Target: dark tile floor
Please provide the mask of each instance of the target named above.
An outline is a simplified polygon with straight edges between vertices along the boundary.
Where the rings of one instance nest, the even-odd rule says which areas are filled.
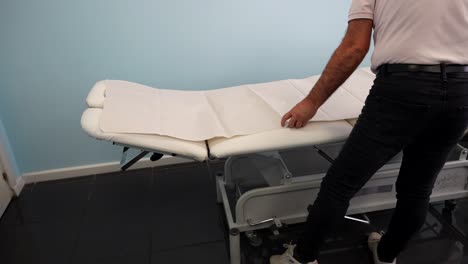
[[[100,264],[179,263],[228,263],[228,248],[223,210],[216,202],[214,183],[209,179],[207,168],[199,163],[183,165],[85,177],[69,180],[41,183],[26,186],[21,196],[13,201],[0,221],[0,260],[1,264],[80,263]],[[468,243],[464,236],[468,231],[468,200],[458,202],[458,206],[453,215],[443,211],[443,204],[434,205],[431,209],[425,228],[416,236],[400,259],[400,263],[426,263],[443,264],[468,263]],[[368,214],[373,226],[348,221],[329,241],[321,256],[321,263],[370,263],[365,245],[365,233],[373,229],[384,229],[392,212],[385,211]],[[282,244],[295,238],[301,229],[302,225],[288,226],[279,236],[274,236],[268,231],[260,232],[264,240],[263,246],[253,247],[244,239],[242,245],[246,263],[266,263],[270,254],[282,251]],[[449,220],[455,224],[449,225]]]

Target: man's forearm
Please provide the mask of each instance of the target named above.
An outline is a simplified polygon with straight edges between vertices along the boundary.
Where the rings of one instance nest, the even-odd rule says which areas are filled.
[[[336,50],[331,58],[317,83],[307,97],[308,99],[312,100],[317,107],[321,106],[349,77],[357,68],[364,58],[368,50],[353,47],[349,47],[343,42]]]

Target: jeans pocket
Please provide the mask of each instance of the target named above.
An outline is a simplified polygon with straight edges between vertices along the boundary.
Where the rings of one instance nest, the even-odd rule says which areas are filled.
[[[411,111],[411,113],[419,113],[426,112],[432,107],[428,104],[417,103],[399,99],[388,97],[389,96],[376,95],[377,99],[377,102],[379,102],[379,105],[387,107],[396,111],[401,111],[405,112],[407,111]]]
[[[379,133],[384,136],[401,137],[411,136],[415,131],[419,129],[428,115],[431,107],[429,104],[412,103],[405,100],[401,100],[384,96],[376,96],[376,100],[378,104],[378,125]]]

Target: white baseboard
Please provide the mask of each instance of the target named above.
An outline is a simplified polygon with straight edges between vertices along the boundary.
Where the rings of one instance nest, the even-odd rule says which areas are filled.
[[[92,175],[107,173],[120,171],[120,166],[119,162],[108,162],[110,163],[105,163],[81,166],[34,172],[25,174],[20,178],[23,184],[56,180],[73,178],[78,177]],[[185,163],[192,162],[192,160],[176,157],[165,156],[161,159],[155,162],[152,161],[148,158],[143,159],[131,167],[130,170],[162,166]],[[18,189],[22,189],[22,186],[21,187]]]

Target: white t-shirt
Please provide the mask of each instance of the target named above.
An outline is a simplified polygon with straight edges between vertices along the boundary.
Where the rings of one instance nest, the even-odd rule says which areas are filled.
[[[388,63],[427,64],[438,64],[442,63],[453,64],[468,64],[468,0],[353,0],[349,15],[349,20],[360,19],[372,19],[374,24],[374,40],[375,48],[372,57],[372,68],[374,72],[380,65]]]

